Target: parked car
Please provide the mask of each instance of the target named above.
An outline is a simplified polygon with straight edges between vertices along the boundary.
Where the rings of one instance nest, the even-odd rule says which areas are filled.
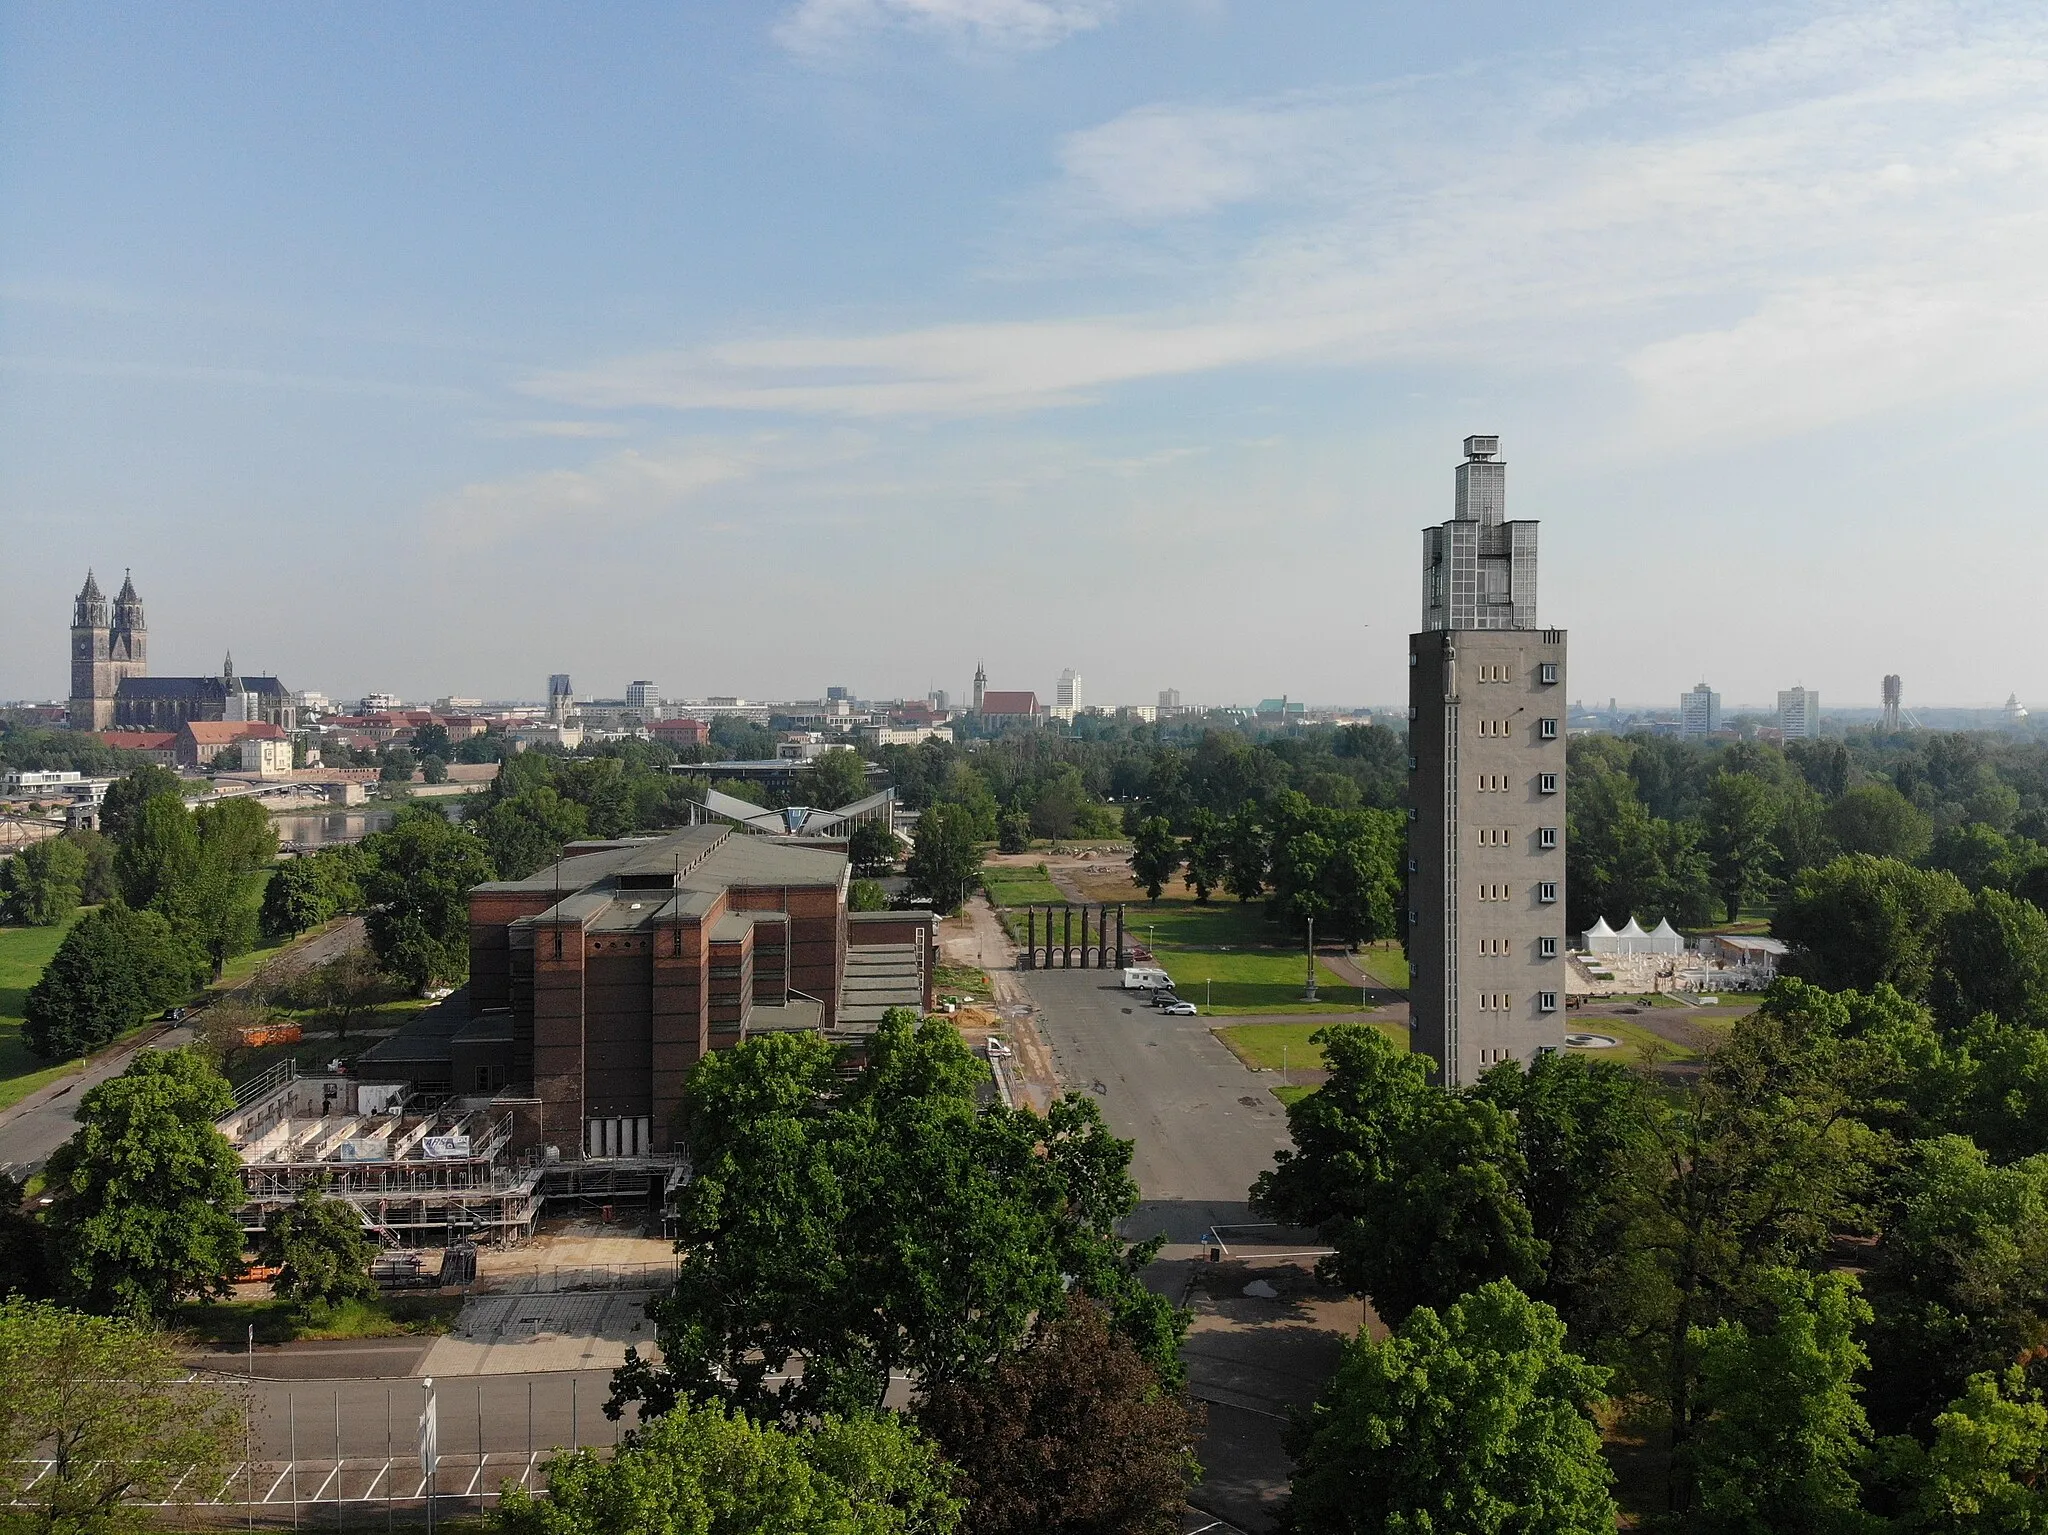
[[[1200,1010],[1194,1003],[1187,1001],[1175,1001],[1166,1006],[1162,1011],[1168,1016],[1196,1016]]]

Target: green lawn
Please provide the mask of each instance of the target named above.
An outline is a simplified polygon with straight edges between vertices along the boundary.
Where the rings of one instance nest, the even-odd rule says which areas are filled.
[[[1365,972],[1386,987],[1398,991],[1407,991],[1411,980],[1409,964],[1398,941],[1376,944],[1360,949],[1354,957]]]
[[[1649,1060],[1670,1064],[1697,1061],[1699,1052],[1666,1040],[1633,1020],[1606,1016],[1573,1018],[1566,1026],[1566,1031],[1606,1034],[1621,1041],[1619,1047],[1578,1052],[1593,1058],[1639,1063]]]
[[[941,995],[970,995],[980,998],[989,998],[993,991],[992,981],[984,971],[972,966],[940,964],[935,967],[934,978],[935,989]]]
[[[1305,948],[1305,934],[1287,935],[1279,926],[1265,919],[1263,902],[1241,903],[1220,895],[1204,906],[1189,897],[1163,896],[1158,903],[1147,902],[1140,891],[1126,910],[1126,936],[1153,948],[1231,949],[1263,947]]]
[[[1214,1029],[1215,1036],[1251,1069],[1321,1070],[1324,1064],[1321,1047],[1310,1039],[1324,1024],[1269,1024],[1249,1023]],[[1370,1024],[1404,1049],[1408,1046],[1408,1030],[1394,1023]]]
[[[982,884],[992,904],[998,908],[1034,905],[1066,905],[1068,899],[1051,881],[1041,866],[984,866],[981,871]]]
[[[462,1296],[397,1295],[366,1302],[347,1302],[327,1312],[309,1317],[297,1314],[289,1303],[278,1300],[238,1301],[189,1304],[176,1308],[174,1325],[204,1342],[243,1343],[253,1323],[257,1343],[271,1344],[302,1340],[393,1337],[445,1333],[451,1329],[462,1305]]]
[[[80,1062],[72,1061],[50,1065],[31,1053],[20,1037],[26,992],[37,981],[71,925],[69,921],[60,926],[41,928],[0,928],[0,1108],[8,1107],[30,1093],[77,1070]]]
[[[1163,949],[1156,952],[1156,963],[1173,978],[1178,994],[1217,1015],[1269,1012],[1358,1012],[1361,1002],[1359,989],[1338,977],[1326,964],[1318,963],[1319,1000],[1311,1004],[1302,998],[1306,977],[1306,955],[1287,951],[1195,952]]]
[[[1270,1089],[1272,1095],[1285,1106],[1291,1106],[1316,1091],[1316,1087],[1311,1085],[1276,1085]]]

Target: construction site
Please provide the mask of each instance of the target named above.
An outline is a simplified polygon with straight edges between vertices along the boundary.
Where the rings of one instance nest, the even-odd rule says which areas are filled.
[[[433,1105],[408,1083],[300,1073],[288,1062],[236,1089],[236,1107],[216,1123],[239,1154],[247,1201],[239,1215],[246,1232],[258,1233],[273,1212],[294,1202],[308,1187],[350,1203],[384,1248],[470,1244],[503,1248],[530,1240],[543,1213],[626,1205],[662,1212],[686,1176],[681,1157],[669,1154],[570,1156],[541,1140],[537,1101],[528,1097],[454,1098]]]

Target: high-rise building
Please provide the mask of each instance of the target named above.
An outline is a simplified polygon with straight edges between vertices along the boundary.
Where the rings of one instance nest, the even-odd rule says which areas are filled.
[[[1058,680],[1054,713],[1057,718],[1072,719],[1079,711],[1082,704],[1082,679],[1079,673],[1070,668],[1063,671]]]
[[[570,674],[551,674],[548,683],[548,716],[551,722],[558,724],[565,723],[573,711],[574,697]]]
[[[630,708],[653,708],[660,703],[656,684],[652,681],[642,679],[629,683],[625,696],[625,702]]]
[[[1177,709],[1181,707],[1181,695],[1180,690],[1173,688],[1159,690],[1157,700],[1157,707],[1162,710]]]
[[[1887,674],[1882,681],[1882,730],[1888,734],[1896,734],[1901,728],[1902,693],[1902,682],[1899,674]]]
[[[1423,629],[1411,637],[1409,905],[1412,1045],[1435,1060],[1444,1086],[1464,1086],[1493,1064],[1562,1048],[1565,982],[1565,632],[1536,627],[1537,522],[1505,520],[1505,473],[1495,436],[1467,437],[1450,522],[1424,530]]]
[[[1813,739],[1819,734],[1819,693],[1796,685],[1777,694],[1778,727],[1783,741]]]
[[[927,696],[927,702],[935,712],[943,714],[949,709],[949,693],[943,689],[932,689]]]
[[[1721,711],[1721,697],[1703,681],[1692,690],[1681,695],[1679,702],[1681,737],[1688,739],[1700,739],[1720,729]]]

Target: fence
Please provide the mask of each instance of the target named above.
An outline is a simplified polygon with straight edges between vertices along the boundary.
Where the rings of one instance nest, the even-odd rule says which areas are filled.
[[[582,1291],[625,1290],[664,1290],[679,1278],[680,1263],[673,1260],[667,1262],[542,1268],[531,1273],[484,1276],[476,1285],[476,1293],[519,1294],[552,1294]]]
[[[564,1373],[553,1377],[449,1377],[433,1383],[439,1450],[431,1479],[419,1453],[419,1417],[430,1395],[419,1382],[339,1381],[308,1389],[273,1381],[247,1381],[253,1393],[243,1454],[216,1487],[177,1486],[169,1498],[131,1502],[205,1516],[208,1524],[347,1530],[482,1513],[510,1486],[544,1495],[550,1459],[565,1450],[584,1449],[607,1455],[640,1420],[634,1404],[617,1420],[606,1418],[607,1373]],[[36,1487],[55,1472],[56,1461],[30,1458],[17,1506],[32,1501]]]

